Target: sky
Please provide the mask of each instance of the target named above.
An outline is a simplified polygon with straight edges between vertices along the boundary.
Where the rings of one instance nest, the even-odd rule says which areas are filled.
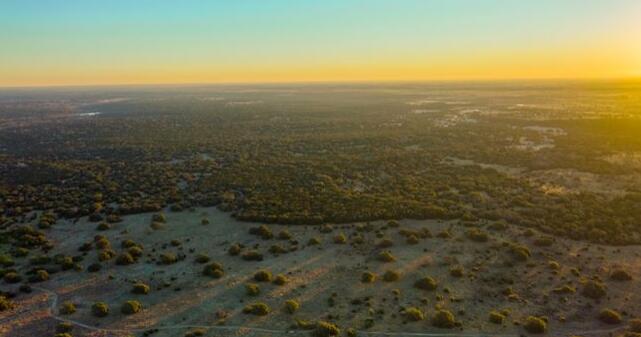
[[[606,78],[641,77],[641,1],[637,0],[208,0],[0,0],[0,86],[96,85],[105,84],[353,81],[397,81]]]

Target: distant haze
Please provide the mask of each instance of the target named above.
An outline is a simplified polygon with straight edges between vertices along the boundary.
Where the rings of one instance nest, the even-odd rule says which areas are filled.
[[[116,0],[104,1],[70,0],[1,0],[0,5],[0,86],[173,83],[429,80],[458,80],[535,78],[613,78],[641,76],[641,0],[534,0],[528,1],[466,0],[267,0],[215,1]]]

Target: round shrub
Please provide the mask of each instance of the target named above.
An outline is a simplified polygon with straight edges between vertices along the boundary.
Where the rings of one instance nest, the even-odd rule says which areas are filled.
[[[195,262],[201,264],[203,264],[209,262],[210,260],[209,256],[208,256],[204,254],[198,254],[195,258]]]
[[[409,307],[404,310],[404,315],[408,320],[413,321],[420,321],[424,319],[425,318],[424,314],[421,309],[420,309],[416,307]]]
[[[108,315],[109,313],[109,307],[106,303],[102,302],[97,302],[92,305],[92,314],[97,317],[104,317]]]
[[[60,322],[56,327],[56,332],[59,334],[72,332],[73,326],[71,323],[67,322]]]
[[[380,248],[388,248],[393,246],[393,242],[392,240],[388,238],[385,238],[383,239],[376,245]]]
[[[342,233],[338,234],[339,235],[334,236],[333,240],[335,244],[344,244],[348,241],[347,240],[346,236]]]
[[[87,269],[90,272],[96,272],[100,271],[102,267],[100,263],[94,263],[90,265],[89,265]]]
[[[530,316],[528,317],[527,317],[525,322],[523,326],[526,331],[530,333],[537,334],[541,334],[546,332],[547,328],[547,322],[543,319],[538,317]]]
[[[122,253],[117,257],[116,262],[117,265],[129,265],[134,263],[135,261],[134,257],[131,254],[127,253]]]
[[[214,278],[219,278],[223,276],[224,274],[224,270],[222,264],[215,262],[213,262],[203,267],[203,274]]]
[[[20,282],[22,279],[22,278],[18,273],[14,272],[7,272],[4,276],[3,278],[6,283],[11,283],[11,284]]]
[[[31,275],[30,282],[36,283],[37,282],[43,282],[49,280],[49,274],[46,270],[40,269],[39,271],[38,269],[32,277]]]
[[[447,310],[437,310],[433,316],[431,322],[433,326],[440,328],[445,328],[450,329],[456,326],[455,316],[451,312]]]
[[[263,259],[263,254],[255,250],[251,250],[246,252],[242,255],[242,258],[247,261],[262,261]]]
[[[377,275],[371,272],[364,272],[361,277],[361,282],[364,283],[373,283],[376,279]]]
[[[274,278],[273,283],[277,285],[284,285],[289,281],[287,277],[283,274],[279,274]]]
[[[160,263],[166,265],[172,264],[177,262],[178,260],[175,254],[171,253],[164,253],[160,255]]]
[[[419,279],[414,283],[414,286],[419,289],[426,290],[434,290],[437,288],[438,284],[436,280],[435,280],[431,277],[427,276]]]
[[[138,301],[134,300],[131,300],[124,302],[122,306],[121,307],[121,313],[128,315],[134,314],[140,312],[142,309],[142,304]]]
[[[630,273],[625,270],[621,269],[616,269],[618,270],[614,270],[610,275],[611,280],[619,281],[628,281],[632,280],[632,277]]]
[[[321,244],[321,240],[319,238],[313,237],[309,239],[307,244],[311,246],[313,245],[317,245]]]
[[[150,287],[147,285],[143,283],[139,282],[140,283],[135,283],[132,288],[131,292],[135,294],[139,294],[144,295],[148,294],[150,290]]]
[[[285,301],[284,307],[286,312],[292,314],[297,311],[300,307],[300,305],[297,301],[292,299],[293,300],[289,300]]]
[[[232,256],[236,256],[240,254],[242,248],[241,245],[236,243],[231,245],[228,250],[228,254]]]
[[[384,262],[392,262],[396,261],[396,259],[392,254],[390,251],[382,251],[378,256],[378,260]]]
[[[394,282],[399,280],[400,278],[400,273],[397,272],[392,270],[387,270],[383,275],[383,280],[386,282]]]
[[[418,244],[419,242],[419,240],[417,236],[413,234],[409,234],[406,239],[406,243],[413,245]]]
[[[258,296],[260,293],[260,288],[257,284],[251,283],[249,283],[245,285],[246,293],[250,296]]]
[[[254,274],[254,280],[258,282],[270,282],[272,279],[272,275],[270,271],[266,270],[260,270]]]
[[[15,304],[10,300],[6,297],[2,295],[0,295],[0,312],[13,309],[15,306]]]
[[[108,230],[112,227],[107,223],[105,222],[102,222],[95,228],[99,231],[103,231]]]
[[[583,286],[581,293],[585,297],[593,299],[600,299],[606,295],[606,288],[604,284],[600,282],[593,280],[588,280]]]
[[[609,309],[605,309],[600,312],[600,313],[598,317],[601,322],[608,324],[619,324],[622,322],[622,318],[620,314],[617,312],[613,310]]]
[[[137,258],[141,257],[143,254],[143,250],[139,246],[135,246],[134,247],[130,247],[127,251],[132,257]]]
[[[501,323],[502,325],[506,318],[502,313],[495,311],[491,311],[489,315],[489,322],[500,325]]]
[[[641,319],[639,318],[635,318],[633,319],[632,319],[628,322],[629,328],[632,332],[639,333],[641,333]]]
[[[313,334],[314,337],[327,337],[336,336],[340,335],[340,329],[334,324],[328,322],[322,321],[318,321],[315,326]]]
[[[290,240],[292,237],[291,233],[289,231],[285,230],[281,230],[278,235],[278,239],[283,240]]]
[[[450,275],[453,277],[457,277],[457,278],[465,276],[464,275],[464,271],[462,267],[460,266],[456,266],[458,267],[452,267],[454,268],[450,269]]]
[[[256,302],[258,303],[253,303],[248,305],[243,308],[243,313],[247,314],[251,314],[259,316],[264,316],[270,313],[271,310],[267,304],[260,302]]]
[[[107,261],[113,258],[116,254],[113,250],[109,249],[104,249],[106,250],[101,251],[98,256],[99,261]]]
[[[66,301],[62,303],[60,308],[59,310],[60,314],[65,315],[70,315],[76,312],[77,309],[76,308],[75,304],[69,301]]]

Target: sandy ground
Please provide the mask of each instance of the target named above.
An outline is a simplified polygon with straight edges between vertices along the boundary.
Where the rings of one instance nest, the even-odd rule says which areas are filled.
[[[63,317],[85,325],[74,327],[73,336],[142,336],[145,329],[159,328],[152,336],[183,336],[193,326],[220,326],[205,329],[205,336],[264,336],[288,334],[296,319],[333,321],[341,327],[358,329],[361,335],[382,335],[374,332],[385,332],[403,336],[413,333],[493,336],[526,334],[518,323],[531,314],[549,318],[548,336],[590,335],[607,336],[610,329],[623,329],[625,325],[612,326],[598,322],[597,315],[604,308],[613,308],[624,314],[624,320],[641,315],[641,247],[608,247],[558,239],[549,247],[537,247],[532,242],[541,235],[524,236],[525,229],[512,226],[500,231],[486,230],[490,235],[488,242],[475,242],[465,237],[468,227],[456,222],[403,220],[399,228],[388,228],[385,222],[372,222],[373,231],[361,230],[364,224],[336,225],[331,233],[323,233],[315,226],[269,226],[275,235],[286,228],[298,243],[279,239],[264,240],[248,233],[248,229],[258,224],[239,222],[212,207],[177,213],[168,212],[166,229],[152,230],[149,225],[152,214],[126,216],[110,230],[98,232],[95,225],[83,219],[76,223],[60,221],[48,233],[55,242],[54,254],[78,255],[78,246],[99,234],[107,235],[116,253],[121,251],[121,240],[131,239],[143,245],[145,254],[133,265],[119,266],[113,261],[105,262],[101,271],[92,274],[86,271],[88,265],[97,261],[97,250],[90,251],[81,263],[85,270],[61,272],[52,275],[52,279],[36,285],[53,293],[38,290],[16,297],[17,309],[0,314],[0,335],[10,337],[35,336],[52,336],[57,322],[48,309],[53,302],[71,301],[77,304],[78,312]],[[245,285],[260,268],[287,275],[289,282],[282,286],[260,282],[261,294],[253,298],[246,294]],[[608,295],[599,302],[580,296],[581,280],[595,276],[607,281]],[[433,328],[429,320],[437,307],[452,310],[462,327],[449,330]],[[224,265],[225,274],[220,280],[201,275],[203,266],[194,261],[196,254],[205,254]],[[436,237],[420,239],[418,244],[410,244],[397,232],[402,228],[415,230],[428,229],[434,235],[448,228],[453,237],[448,239]],[[263,252],[264,261],[253,262],[229,255],[226,250],[235,242]],[[518,242],[529,247],[533,256],[526,262],[515,262],[502,242]],[[271,313],[262,317],[243,314],[242,307],[258,300],[271,306]],[[388,248],[397,259],[393,262],[381,262],[376,258],[383,249],[377,247],[380,237],[390,238],[394,244]],[[142,312],[129,316],[120,313],[120,304],[129,299],[137,299],[145,306]],[[420,276],[433,276],[439,283],[435,291],[420,290],[412,286]],[[424,321],[408,322],[403,315],[403,309],[412,306],[421,308],[428,316]],[[111,306],[111,314],[103,319],[91,316],[91,304],[103,300]],[[633,281],[619,282],[609,280],[608,275],[616,267],[623,267],[633,275]],[[164,251],[186,256],[183,260],[171,265],[157,265],[155,261]],[[506,310],[510,312],[504,325],[488,323],[488,313],[493,310]],[[134,281],[143,281],[153,288],[148,296],[129,293]],[[295,299],[302,305],[297,313],[289,314],[282,311],[284,300]],[[555,295],[551,290],[566,283],[578,288],[577,294]],[[274,243],[284,247],[297,246],[297,250],[276,256],[267,252]],[[398,282],[382,282],[382,275],[388,269],[402,273]],[[364,271],[376,272],[379,277],[373,284],[359,282]],[[348,237],[348,244],[335,244],[332,238],[341,232]],[[464,277],[451,277],[449,270],[455,266],[463,267]],[[323,242],[317,246],[306,246],[311,237],[317,237]],[[517,296],[510,299],[504,292],[509,286]],[[560,267],[557,271],[550,268],[550,261],[556,261]],[[3,283],[1,288],[16,291],[14,286]],[[272,330],[261,331],[239,328],[239,326]],[[207,218],[211,224],[201,225],[201,218]],[[571,268],[577,268],[582,276],[572,274]],[[355,236],[362,237],[363,243],[355,244]],[[171,240],[179,240],[180,246],[172,246]],[[292,335],[309,334],[300,330]]]

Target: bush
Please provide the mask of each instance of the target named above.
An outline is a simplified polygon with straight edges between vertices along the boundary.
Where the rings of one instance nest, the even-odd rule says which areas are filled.
[[[531,254],[529,249],[526,247],[521,245],[515,244],[511,244],[509,247],[510,253],[515,260],[520,261],[525,261],[530,258]]]
[[[632,277],[630,273],[625,270],[621,269],[616,269],[618,270],[614,270],[610,275],[611,280],[619,281],[628,281],[632,280]]]
[[[171,253],[164,253],[160,255],[160,263],[166,265],[172,264],[177,262],[178,260],[175,254]]]
[[[297,301],[292,299],[293,300],[289,300],[285,301],[285,303],[284,307],[286,312],[292,314],[297,311],[300,307],[300,305]]]
[[[97,302],[92,305],[92,312],[94,316],[99,317],[104,317],[108,315],[109,313],[109,307],[106,303],[102,302]]]
[[[371,272],[364,272],[361,277],[361,282],[364,283],[373,283],[376,279],[377,275]]]
[[[269,248],[269,252],[276,255],[280,254],[284,254],[288,252],[285,248],[280,245],[273,245]]]
[[[406,239],[406,243],[413,245],[419,243],[419,240],[417,236],[413,234],[409,234]]]
[[[17,283],[21,281],[22,279],[22,278],[18,273],[14,272],[7,272],[4,276],[3,278],[6,283]]]
[[[236,256],[240,254],[242,248],[240,244],[236,243],[231,245],[228,250],[228,254],[232,256]]]
[[[122,253],[117,257],[116,262],[117,265],[129,265],[134,263],[135,261],[134,257],[131,254],[127,253]]]
[[[502,313],[495,311],[491,311],[489,315],[489,322],[500,325],[501,323],[502,325],[506,317]]]
[[[322,321],[318,321],[315,326],[315,328],[313,334],[314,337],[325,337],[336,336],[340,335],[340,329],[334,324],[328,322]]]
[[[613,310],[609,309],[605,309],[600,312],[600,313],[598,317],[601,322],[614,325],[615,324],[619,324],[622,322],[622,318],[620,314],[617,312]]]
[[[284,229],[285,230],[281,230],[278,235],[278,239],[283,240],[290,240],[292,237],[291,233],[288,231]]]
[[[140,294],[145,295],[149,293],[150,289],[151,288],[147,285],[139,282],[140,283],[135,283],[132,288],[131,292],[135,294]]]
[[[0,312],[13,309],[15,306],[13,302],[6,297],[2,295],[0,295]]]
[[[260,270],[254,274],[254,280],[258,282],[270,282],[272,279],[272,275],[270,271],[266,270]]]
[[[250,228],[249,233],[253,235],[256,235],[260,237],[265,240],[267,240],[273,238],[273,234],[271,230],[265,225],[259,225],[261,226],[257,227]]]
[[[342,233],[341,233],[335,236],[334,235],[333,242],[336,244],[345,244],[347,240],[345,235]]]
[[[263,259],[263,254],[262,254],[255,250],[245,252],[242,256],[242,258],[247,261],[262,261]]]
[[[137,246],[133,246],[135,247],[130,247],[127,252],[132,256],[132,257],[137,258],[141,257],[143,255],[143,251],[141,247]]]
[[[96,272],[100,271],[102,267],[100,263],[94,263],[90,265],[89,265],[87,269],[90,272]]]
[[[564,285],[560,287],[558,287],[553,289],[552,292],[556,294],[571,294],[576,292],[576,289],[568,285]]]
[[[419,289],[432,291],[436,289],[438,285],[437,281],[435,280],[431,277],[427,276],[419,279],[414,283],[414,286]]]
[[[462,267],[460,266],[456,266],[458,267],[452,267],[454,268],[450,269],[450,275],[453,277],[463,277],[464,275],[464,271]]]
[[[392,262],[396,261],[396,259],[392,254],[390,251],[384,251],[380,253],[379,252],[378,259],[379,261],[386,262]]]
[[[274,279],[273,283],[277,285],[284,285],[289,281],[287,277],[283,274],[278,274]]]
[[[126,239],[121,242],[121,247],[124,249],[132,248],[133,247],[137,246],[137,245],[134,241],[130,239]]]
[[[590,280],[584,284],[581,294],[586,297],[593,299],[599,299],[606,295],[606,288],[604,284],[600,282],[594,280]]]
[[[98,237],[98,238],[95,242],[97,248],[100,249],[107,249],[111,248],[111,245],[109,240],[105,237]]]
[[[106,250],[101,251],[98,256],[99,261],[107,261],[113,258],[116,254],[113,250],[109,249],[104,249]]]
[[[631,319],[628,323],[631,331],[637,333],[641,333],[641,319],[637,318],[633,318],[635,319]]]
[[[56,331],[58,334],[54,336],[58,336],[60,334],[71,332],[73,328],[73,326],[71,323],[67,322],[60,322],[56,327]]]
[[[311,246],[313,245],[317,245],[321,244],[321,240],[320,239],[316,237],[313,237],[309,239],[307,244]]]
[[[479,229],[470,229],[466,232],[466,236],[472,241],[477,242],[486,242],[490,239],[489,238],[488,234],[484,232]]]
[[[259,316],[263,316],[268,314],[270,313],[270,309],[268,305],[264,303],[260,302],[256,302],[258,303],[253,303],[248,305],[243,308],[243,313],[247,314],[251,314]]]
[[[76,308],[75,304],[69,301],[66,301],[62,303],[60,308],[59,310],[60,314],[65,315],[69,315],[75,313],[77,309]]]
[[[393,242],[392,240],[388,238],[383,238],[377,245],[377,247],[382,248],[388,248],[393,246]]]
[[[208,256],[204,254],[198,254],[195,259],[195,262],[201,264],[203,264],[209,262],[210,260],[209,256]]]
[[[440,328],[445,328],[450,329],[456,326],[455,316],[451,312],[447,310],[437,310],[433,317],[431,322],[433,326]]]
[[[258,296],[260,293],[260,288],[257,284],[251,283],[245,284],[246,292],[249,296]]]
[[[530,316],[528,317],[527,317],[525,322],[523,326],[526,331],[530,333],[537,334],[541,334],[546,332],[547,328],[547,322],[543,319],[538,317]]]
[[[389,270],[385,272],[383,276],[383,280],[386,282],[391,282],[398,281],[400,278],[401,274],[395,271]]]
[[[214,278],[219,278],[223,276],[224,274],[224,269],[221,263],[213,262],[203,267],[203,274],[207,276],[210,276]]]
[[[37,282],[43,282],[49,280],[49,274],[46,270],[40,269],[39,271],[38,269],[32,277],[31,275],[30,282],[36,283]]]
[[[139,301],[133,300],[129,300],[124,303],[121,307],[121,313],[128,315],[134,314],[140,312],[142,309],[142,305]]]
[[[420,309],[416,307],[409,307],[404,310],[404,315],[408,320],[413,321],[420,321],[424,319],[424,314],[421,309]]]
[[[95,228],[99,231],[103,231],[108,230],[112,227],[107,223],[105,222],[102,222]]]
[[[153,214],[152,217],[151,221],[153,222],[157,222],[164,223],[166,222],[166,216],[162,213],[156,213],[158,214]]]

